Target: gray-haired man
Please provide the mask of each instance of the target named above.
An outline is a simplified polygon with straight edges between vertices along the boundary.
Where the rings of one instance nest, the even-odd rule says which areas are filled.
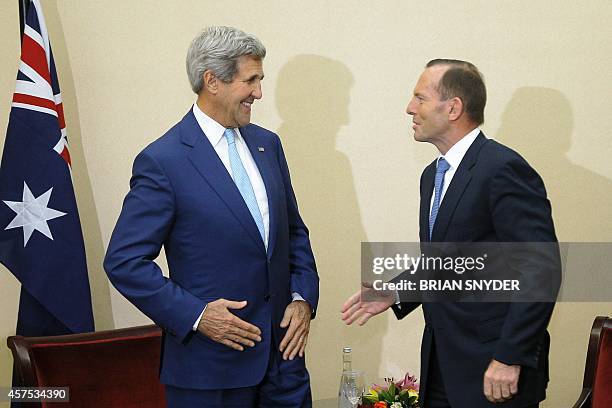
[[[318,302],[318,277],[306,227],[299,214],[280,140],[277,135],[250,123],[251,105],[262,96],[264,46],[253,36],[231,27],[209,27],[193,40],[187,55],[187,71],[193,91],[198,95],[196,103],[179,123],[141,152],[135,159],[131,186],[107,251],[105,267],[110,279],[117,289],[164,330],[165,336],[160,380],[166,385],[168,405],[172,407],[281,407],[311,406],[309,377],[303,360],[310,323]],[[169,279],[164,278],[154,260],[164,245],[170,271]]]

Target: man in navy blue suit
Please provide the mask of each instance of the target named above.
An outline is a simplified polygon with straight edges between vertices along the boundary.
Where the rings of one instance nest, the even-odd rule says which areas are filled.
[[[300,217],[281,143],[276,134],[250,123],[252,104],[262,97],[263,61],[267,50],[257,38],[232,27],[208,27],[191,42],[186,61],[188,78],[198,100],[180,122],[142,151],[135,159],[130,187],[106,254],[104,266],[113,285],[129,300],[163,329],[164,337],[160,377],[165,386],[168,407],[309,407],[311,403],[309,376],[305,366],[304,355],[311,320],[314,316],[318,300],[318,276],[306,226]],[[169,278],[164,277],[154,260],[164,246],[169,268]]]
[[[484,136],[478,127],[483,123],[486,91],[481,74],[473,64],[466,61],[439,59],[429,62],[417,83],[406,111],[412,118],[415,140],[434,144],[441,155],[423,171],[420,182],[420,242],[483,243],[507,242],[552,243],[548,263],[535,257],[522,260],[517,272],[535,275],[551,269],[553,284],[558,280],[558,251],[550,206],[542,180],[533,168],[516,152]],[[421,407],[426,408],[480,408],[496,406],[511,407],[535,407],[544,399],[548,378],[548,354],[550,338],[546,329],[555,304],[551,302],[422,302],[425,324],[421,353]],[[342,318],[348,325],[356,321],[362,325],[371,317],[392,307],[399,320],[422,304],[398,301],[395,293],[385,293],[375,301],[362,300],[361,290],[349,298],[342,307]]]

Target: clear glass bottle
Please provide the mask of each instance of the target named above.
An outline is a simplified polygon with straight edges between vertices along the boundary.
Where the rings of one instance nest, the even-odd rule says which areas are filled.
[[[353,406],[343,393],[343,384],[346,380],[345,379],[345,373],[352,371],[352,358],[351,354],[352,350],[351,347],[344,347],[343,350],[342,360],[343,362],[343,367],[338,395],[338,408],[350,408]]]

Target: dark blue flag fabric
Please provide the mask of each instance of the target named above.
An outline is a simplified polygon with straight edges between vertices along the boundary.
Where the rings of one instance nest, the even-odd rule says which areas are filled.
[[[0,168],[0,260],[22,284],[17,330],[17,334],[33,336],[86,332],[94,330],[92,309],[83,238],[72,182],[70,157],[68,148],[61,96],[49,39],[39,0],[33,0],[28,10],[17,79]]]

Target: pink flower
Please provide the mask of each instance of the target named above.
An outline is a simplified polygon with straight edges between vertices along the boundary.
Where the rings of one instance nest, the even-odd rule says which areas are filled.
[[[396,384],[399,388],[403,390],[406,389],[410,390],[410,389],[419,391],[419,384],[417,380],[416,376],[411,376],[408,372],[403,379]]]
[[[371,387],[374,390],[378,392],[380,392],[382,390],[386,390],[387,387],[384,387],[380,385],[373,383]]]

